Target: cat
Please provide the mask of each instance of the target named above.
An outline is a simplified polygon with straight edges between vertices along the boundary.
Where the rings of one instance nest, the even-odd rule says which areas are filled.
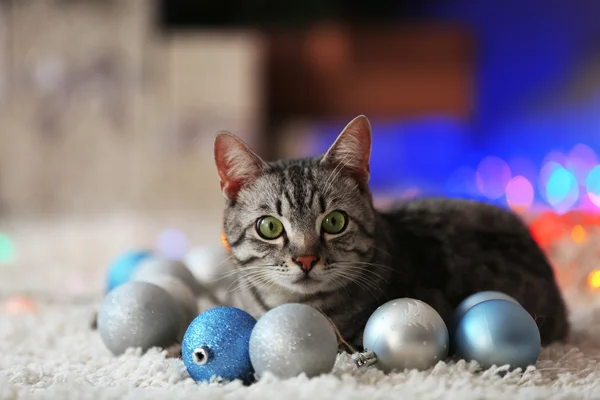
[[[389,300],[406,297],[419,299],[433,306],[449,327],[453,312],[462,300],[477,292],[490,290],[501,291],[515,298],[537,322],[543,345],[565,340],[569,332],[568,313],[549,262],[541,248],[537,245],[523,221],[515,214],[490,204],[458,199],[430,198],[402,201],[386,212],[375,210],[369,186],[372,135],[370,123],[365,116],[358,116],[346,126],[325,154],[315,157],[265,162],[241,140],[229,132],[218,132],[214,146],[216,165],[226,203],[224,213],[224,232],[236,269],[234,304],[258,318],[269,310],[284,303],[297,302],[308,304],[322,311],[335,325],[344,340],[360,348],[362,331],[369,317],[377,307]]]

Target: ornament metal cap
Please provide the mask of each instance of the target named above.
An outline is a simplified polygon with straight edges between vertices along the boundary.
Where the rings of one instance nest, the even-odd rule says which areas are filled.
[[[195,364],[200,365],[206,365],[208,362],[210,358],[210,353],[209,349],[202,347],[198,347],[193,351],[192,358]]]
[[[371,366],[377,362],[377,356],[372,350],[366,349],[364,351],[355,353],[351,356],[357,367],[358,368],[365,368]]]

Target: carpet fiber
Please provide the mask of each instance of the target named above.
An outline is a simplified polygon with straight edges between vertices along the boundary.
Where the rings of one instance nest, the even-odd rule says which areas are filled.
[[[98,334],[88,328],[91,315],[100,300],[105,270],[110,254],[115,254],[117,243],[128,243],[122,228],[101,231],[101,226],[87,223],[72,229],[73,233],[60,240],[54,227],[35,235],[15,234],[17,243],[23,236],[23,258],[14,266],[0,268],[0,399],[156,399],[160,398],[177,399],[311,399],[465,399],[565,399],[600,398],[600,301],[569,300],[574,330],[567,344],[555,345],[543,350],[537,365],[524,372],[502,373],[502,368],[480,372],[476,364],[459,361],[440,362],[428,371],[409,371],[387,375],[374,369],[357,372],[348,355],[339,356],[333,374],[311,379],[302,376],[282,381],[267,376],[248,388],[236,383],[225,384],[196,384],[189,377],[181,360],[167,358],[160,350],[151,350],[145,354],[132,351],[119,357],[113,356],[104,346]],[[35,312],[10,313],[6,301],[19,294],[25,294],[36,306]],[[54,244],[48,250],[35,242]],[[114,241],[115,248],[105,247]],[[65,248],[56,247],[64,241]]]
[[[115,357],[106,350],[97,333],[88,330],[87,325],[96,300],[88,300],[77,306],[65,298],[41,296],[37,300],[34,293],[31,298],[38,301],[38,311],[34,314],[2,315],[0,331],[0,399],[30,398],[75,399],[95,398],[102,399],[153,399],[157,398],[182,399],[220,399],[224,398],[265,399],[396,399],[400,398],[433,399],[447,398],[468,399],[494,398],[531,399],[598,398],[600,394],[600,313],[590,310],[574,316],[575,332],[569,344],[553,346],[543,350],[537,366],[522,373],[514,372],[503,374],[497,370],[479,371],[477,365],[462,361],[437,364],[434,368],[424,372],[410,371],[386,375],[374,369],[356,372],[348,355],[340,355],[333,374],[312,379],[303,377],[282,381],[267,376],[249,388],[236,383],[224,384],[196,384],[188,376],[181,360],[166,358],[164,352],[152,350],[143,355],[133,350],[120,357]]]

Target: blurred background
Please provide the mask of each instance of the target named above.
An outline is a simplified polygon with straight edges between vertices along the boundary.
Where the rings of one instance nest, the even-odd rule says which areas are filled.
[[[372,0],[364,2],[333,0],[224,0],[216,1],[151,0],[0,0],[0,278],[4,290],[27,290],[59,285],[74,295],[102,288],[106,264],[120,251],[136,247],[152,247],[172,258],[182,258],[197,246],[220,246],[222,199],[212,155],[214,134],[223,129],[239,135],[267,160],[324,153],[346,123],[358,114],[367,114],[373,126],[372,187],[378,205],[385,207],[396,199],[427,195],[458,197],[490,202],[522,214],[535,236],[553,258],[562,287],[592,292],[600,286],[600,243],[598,232],[600,201],[600,2],[593,0],[420,0]]]

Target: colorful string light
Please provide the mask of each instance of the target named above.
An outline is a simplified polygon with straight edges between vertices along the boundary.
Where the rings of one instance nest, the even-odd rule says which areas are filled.
[[[186,235],[178,229],[170,228],[171,229],[166,229],[160,233],[157,239],[157,249],[161,254],[170,259],[177,260],[181,260],[185,255],[189,249],[189,241]]]
[[[559,166],[552,172],[546,184],[546,190],[545,192],[548,203],[559,213],[563,213],[569,211],[579,198],[579,185],[574,175],[569,171],[561,166]]]
[[[585,184],[588,198],[598,207],[600,207],[600,165],[598,165],[592,168],[587,177],[585,181]]]
[[[511,179],[511,171],[509,166],[505,161],[498,157],[492,156],[487,156],[479,164],[476,171],[476,184],[481,194],[490,199],[495,200],[501,198],[505,193],[506,187]]]
[[[7,264],[13,262],[15,258],[15,251],[13,242],[9,236],[0,232],[0,264]]]
[[[532,185],[528,179],[519,175],[511,179],[508,183],[505,190],[506,199],[509,206],[512,210],[519,213],[527,211],[532,206],[534,199],[534,190]]]

